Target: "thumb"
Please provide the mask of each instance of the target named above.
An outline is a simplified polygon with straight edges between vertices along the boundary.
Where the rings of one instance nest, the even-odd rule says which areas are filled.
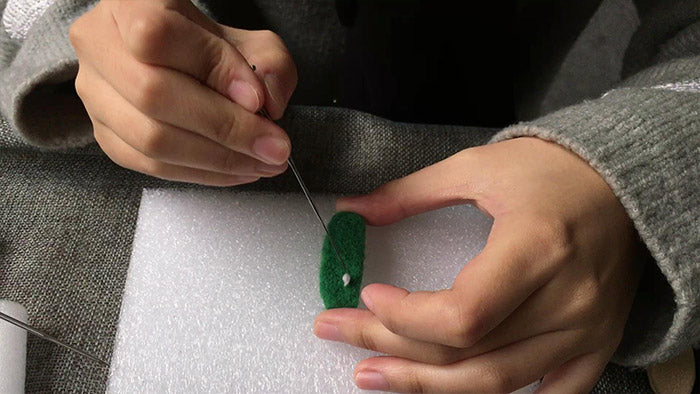
[[[341,198],[337,201],[336,210],[341,211],[352,211],[364,217],[368,224],[375,225],[386,225],[428,211],[454,205],[470,203],[487,212],[489,208],[484,205],[479,192],[478,182],[474,175],[475,164],[467,149],[446,159],[407,176],[390,182],[380,187],[368,195]]]
[[[273,119],[279,119],[283,114],[298,82],[298,78],[296,66],[282,39],[272,31],[266,30],[252,31],[226,27],[224,31],[223,38],[233,45],[247,60],[251,65],[255,65],[255,72],[265,87],[265,108]]]

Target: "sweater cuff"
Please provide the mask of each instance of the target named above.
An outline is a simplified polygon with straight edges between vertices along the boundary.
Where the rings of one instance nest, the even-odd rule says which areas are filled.
[[[77,147],[83,146],[94,141],[91,123],[82,102],[75,91],[74,83],[78,70],[78,59],[69,40],[68,30],[74,21],[94,6],[95,0],[55,0],[37,20],[32,23],[24,38],[11,37],[4,29],[0,29],[0,109],[10,123],[16,134],[9,136],[0,134],[0,142],[15,144],[18,139],[27,144],[49,149]],[[208,12],[199,1],[193,1],[206,15]]]
[[[606,180],[632,220],[640,237],[656,262],[645,274],[656,278],[642,281],[630,315],[622,342],[613,360],[628,366],[643,366],[666,359],[696,343],[700,337],[700,254],[700,241],[696,233],[700,227],[700,167],[697,161],[700,156],[700,89],[691,80],[680,83],[637,88],[627,87],[611,91],[602,97],[563,109],[536,120],[509,127],[494,136],[492,142],[523,136],[538,137],[564,146],[584,159]]]
[[[21,139],[28,144],[48,148],[54,148],[84,145],[93,140],[90,122],[82,104],[74,89],[74,81],[78,68],[77,59],[68,38],[68,30],[73,21],[92,6],[86,2],[77,2],[73,0],[57,0],[34,22],[23,40],[3,38],[9,48],[3,48],[4,52],[12,54],[0,76],[0,104],[11,125]]]

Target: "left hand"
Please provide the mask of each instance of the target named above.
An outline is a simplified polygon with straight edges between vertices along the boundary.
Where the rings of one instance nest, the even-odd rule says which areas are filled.
[[[472,203],[495,219],[485,249],[462,269],[449,290],[412,292],[382,283],[365,286],[361,296],[368,309],[335,309],[321,312],[314,324],[315,335],[390,355],[365,359],[357,365],[354,378],[359,388],[407,392],[504,392],[513,391],[544,377],[540,392],[586,392],[594,386],[620,342],[641,271],[633,259],[637,244],[636,233],[628,215],[605,181],[582,158],[555,144],[534,138],[520,138],[469,149],[429,167],[389,183],[367,196],[340,199],[337,210],[358,212],[372,225],[385,225],[423,212],[455,204]]]

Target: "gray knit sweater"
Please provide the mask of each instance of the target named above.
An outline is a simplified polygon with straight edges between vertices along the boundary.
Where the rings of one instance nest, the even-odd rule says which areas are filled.
[[[642,14],[628,43],[625,57],[618,58],[626,77],[613,87],[601,83],[583,96],[594,96],[549,113],[534,120],[509,127],[494,136],[493,141],[529,135],[553,141],[580,155],[607,181],[626,209],[649,252],[650,260],[632,312],[624,339],[614,359],[624,365],[644,366],[669,357],[700,342],[700,3],[696,1],[667,1]],[[58,149],[83,146],[93,142],[90,123],[72,86],[77,70],[77,60],[67,37],[68,28],[74,19],[90,8],[92,0],[0,0],[2,23],[0,30],[0,110],[9,123],[11,132],[0,132],[0,147],[32,146],[41,148]],[[552,98],[558,95],[571,102],[571,95],[561,94],[562,80],[576,81],[577,75],[564,75],[577,67],[566,67],[566,59],[558,77],[553,79],[550,93],[538,106],[544,111],[558,107]],[[280,16],[290,12],[282,2],[277,2]],[[610,1],[603,4],[630,6],[630,1]],[[318,7],[329,7],[323,2],[319,1]]]

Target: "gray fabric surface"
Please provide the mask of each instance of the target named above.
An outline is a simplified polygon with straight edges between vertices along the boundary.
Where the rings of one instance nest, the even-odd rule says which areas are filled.
[[[130,252],[131,243],[139,202],[140,190],[129,175],[109,166],[97,156],[72,156],[57,154],[48,155],[35,151],[15,151],[1,150],[0,163],[6,170],[0,175],[0,224],[0,298],[17,301],[28,309],[29,324],[107,359],[111,352]],[[26,388],[27,392],[94,392],[103,391],[107,369],[34,336],[28,336]]]
[[[554,77],[536,111],[540,116],[569,105],[575,104],[585,99],[598,97],[602,93],[612,88],[620,82],[624,54],[631,37],[639,25],[639,19],[632,0],[604,0],[585,28],[578,37],[564,59],[558,72]]]
[[[673,53],[673,48],[679,48],[684,45],[683,41],[677,39],[680,32],[700,19],[700,2],[693,0],[667,0],[663,1],[637,1],[643,5],[640,28],[635,32],[626,51],[622,73],[623,77],[628,77],[646,68],[651,64],[658,64],[669,60],[668,54]],[[696,35],[692,41],[697,49],[697,41],[700,37]],[[669,41],[673,42],[669,48]]]

